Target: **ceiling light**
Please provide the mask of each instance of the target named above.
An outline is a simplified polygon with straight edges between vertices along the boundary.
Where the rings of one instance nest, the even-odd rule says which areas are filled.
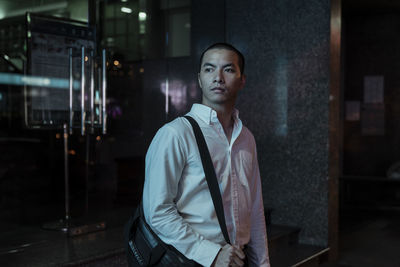
[[[125,7],[121,7],[121,12],[128,13],[128,14],[132,13],[132,9],[130,8]]]
[[[138,17],[139,17],[139,21],[145,21],[147,17],[147,14],[144,12],[139,12]]]

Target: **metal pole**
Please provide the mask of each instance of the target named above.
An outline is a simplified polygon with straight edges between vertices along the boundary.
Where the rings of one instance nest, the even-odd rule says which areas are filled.
[[[89,191],[89,178],[90,164],[89,166],[90,160],[90,136],[88,133],[86,136],[86,148],[85,171],[85,211],[86,215],[88,212],[89,206],[89,195],[88,197]]]
[[[63,129],[64,149],[64,167],[65,187],[65,218],[67,229],[68,227],[68,222],[70,218],[69,194],[69,170],[68,151],[68,128],[67,123],[63,123]]]
[[[102,83],[102,68],[99,66],[97,69],[97,81],[99,97],[98,108],[99,106],[99,111],[97,120],[98,124],[101,124],[103,120],[102,119],[102,100],[99,99],[101,98],[100,94],[102,94],[102,89],[101,91]]]
[[[25,83],[23,88],[24,92],[24,115],[25,126],[28,127],[29,127],[28,109],[28,93],[27,86]],[[24,71],[23,72],[24,77],[27,73],[27,66],[26,60],[23,64]]]
[[[106,51],[104,48],[102,51],[102,114],[103,112],[102,120],[103,118],[102,125],[102,133],[105,134],[106,134],[107,130],[107,126],[106,124],[107,120],[106,107]]]
[[[69,134],[72,134],[73,132],[73,69],[72,52],[72,48],[69,48]]]
[[[91,121],[91,130],[90,130],[93,135],[94,131],[94,122],[95,118],[94,109],[94,71],[95,60],[94,59],[94,51],[92,50],[90,54],[91,58],[91,69],[90,76],[91,74],[90,81],[90,103]]]
[[[86,146],[85,175],[85,212],[88,213],[89,207],[89,182],[90,160],[90,133],[94,134],[94,66],[95,62],[94,57],[94,52],[92,49],[90,52],[90,122],[91,128],[90,126],[90,131],[86,136]]]
[[[86,47],[82,46],[81,55],[81,135],[83,136],[85,133],[85,114],[86,116],[85,109],[85,48]]]

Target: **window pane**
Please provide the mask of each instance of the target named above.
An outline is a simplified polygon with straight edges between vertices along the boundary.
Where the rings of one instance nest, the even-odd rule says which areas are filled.
[[[190,10],[191,0],[132,0],[127,2],[113,1],[103,1],[104,7],[103,12],[106,14],[99,17],[103,19],[104,33],[102,43],[107,45],[112,55],[113,52],[123,53],[124,58],[132,60],[151,59],[161,59],[167,57],[175,57],[190,56],[190,21],[191,19]],[[128,41],[115,41],[113,46],[110,45],[109,38],[119,39],[120,35],[128,36]],[[113,14],[110,10],[114,10]]]
[[[88,0],[71,0],[67,1],[63,0],[47,0],[39,1],[40,3],[38,5],[38,1],[32,0],[26,0],[24,1],[7,1],[7,4],[1,6],[0,15],[0,19],[13,17],[24,16],[28,12],[71,19],[76,20],[87,22],[88,20]]]
[[[168,52],[168,56],[171,57],[187,56],[190,55],[190,15],[189,11],[183,11],[181,12],[177,12],[169,15],[169,35]]]

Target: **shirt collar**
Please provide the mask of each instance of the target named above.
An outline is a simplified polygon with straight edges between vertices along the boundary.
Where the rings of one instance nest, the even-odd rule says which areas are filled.
[[[199,117],[197,118],[199,118],[205,122],[205,123],[210,124],[214,122],[219,122],[216,111],[209,107],[205,105],[201,104],[193,104],[192,108],[191,109],[191,113],[193,113]],[[239,111],[236,109],[234,109],[232,115],[232,116],[236,125],[239,121]]]

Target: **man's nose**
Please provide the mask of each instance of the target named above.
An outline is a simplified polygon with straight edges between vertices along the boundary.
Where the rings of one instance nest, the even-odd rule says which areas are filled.
[[[221,83],[225,82],[224,81],[224,80],[223,76],[222,71],[216,71],[216,76],[215,74],[214,82]]]

